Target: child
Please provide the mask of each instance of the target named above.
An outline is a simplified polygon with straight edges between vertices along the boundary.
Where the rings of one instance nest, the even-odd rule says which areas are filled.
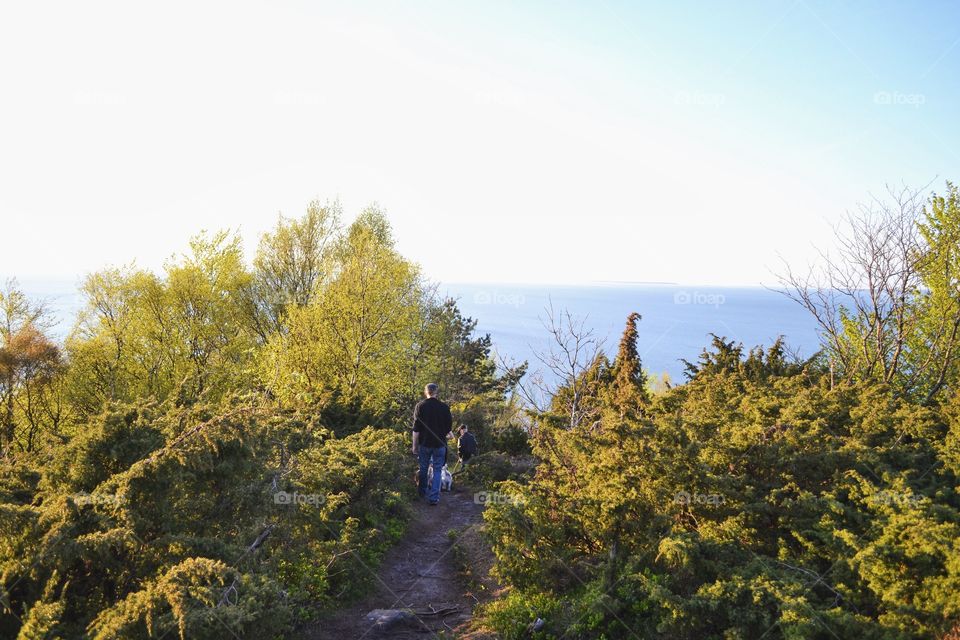
[[[467,425],[461,424],[458,430],[459,434],[457,451],[458,455],[457,471],[459,472],[477,452],[477,442],[472,433],[470,433]]]

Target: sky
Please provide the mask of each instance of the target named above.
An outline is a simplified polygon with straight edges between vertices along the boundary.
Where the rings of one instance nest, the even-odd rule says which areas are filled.
[[[770,283],[784,260],[796,265],[815,260],[815,247],[830,247],[833,227],[844,213],[891,184],[940,187],[960,176],[960,3],[796,0],[761,2],[457,2],[5,3],[0,10],[0,277],[75,277],[111,265],[131,263],[157,270],[199,230],[237,229],[251,257],[260,234],[275,225],[278,215],[298,216],[312,199],[340,201],[348,220],[373,202],[388,212],[400,250],[436,281],[528,283],[647,282],[735,285]]]

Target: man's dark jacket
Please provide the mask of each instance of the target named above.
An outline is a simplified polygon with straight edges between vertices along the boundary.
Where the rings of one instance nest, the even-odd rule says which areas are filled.
[[[473,434],[468,431],[461,436],[458,441],[458,453],[461,458],[465,460],[473,456],[477,451],[477,442]]]
[[[413,431],[419,433],[419,445],[429,448],[434,448],[446,446],[446,438],[452,429],[452,416],[449,406],[436,398],[427,398],[416,405],[413,418]]]

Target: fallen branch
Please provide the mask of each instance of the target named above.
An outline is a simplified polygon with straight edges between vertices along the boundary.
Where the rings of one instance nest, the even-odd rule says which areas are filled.
[[[414,615],[419,617],[442,616],[448,615],[451,613],[458,612],[460,608],[458,604],[440,609],[435,609],[432,605],[428,605],[430,609],[430,612],[413,611]]]

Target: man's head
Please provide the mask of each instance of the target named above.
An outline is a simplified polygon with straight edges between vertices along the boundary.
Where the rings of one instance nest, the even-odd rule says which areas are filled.
[[[428,398],[434,398],[438,396],[439,390],[439,386],[435,383],[430,383],[425,386],[424,391],[424,395]]]
[[[462,435],[468,432],[468,427],[466,424],[462,424],[458,427],[458,431],[460,435]]]

